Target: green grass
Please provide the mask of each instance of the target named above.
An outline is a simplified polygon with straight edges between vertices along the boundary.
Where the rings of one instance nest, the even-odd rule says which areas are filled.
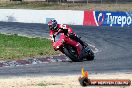
[[[38,86],[47,86],[47,84],[43,82],[41,82],[36,85]]]
[[[52,46],[51,45],[51,41],[47,39],[41,38],[30,38],[14,35],[8,35],[0,34],[0,60],[7,60],[12,59],[10,60],[17,59],[21,59],[29,57],[34,57],[45,56],[58,54],[59,53],[54,51]]]
[[[71,3],[59,3],[61,4],[55,3],[39,2],[0,2],[0,8],[9,9],[34,9],[49,10],[84,10],[88,9],[88,10],[90,9],[95,10],[99,10],[103,11],[101,10],[117,11],[132,11],[131,4],[132,6],[131,2],[130,4],[119,4],[107,3],[101,4],[97,3],[99,4],[90,3],[86,4],[87,3],[73,3],[75,4]]]

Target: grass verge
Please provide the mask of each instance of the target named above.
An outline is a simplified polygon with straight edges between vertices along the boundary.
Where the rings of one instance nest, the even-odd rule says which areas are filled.
[[[45,56],[58,54],[58,52],[55,52],[52,47],[51,45],[51,41],[47,39],[43,38],[30,38],[14,35],[8,35],[0,34],[0,60],[7,60],[12,59],[10,60],[17,59],[21,59],[29,57],[34,57]]]
[[[101,10],[117,11],[132,11],[131,4],[132,6],[131,2],[130,4],[111,4],[113,3],[108,4],[104,3],[105,4],[101,4],[87,3],[89,4],[83,3],[58,3],[60,4],[56,3],[52,3],[40,2],[1,2],[0,4],[0,8],[7,9],[42,9],[46,10],[46,9],[50,10],[48,9],[53,10],[58,10],[56,9],[61,10],[84,10],[88,9],[88,10],[90,9],[95,10],[99,10],[103,11]]]
[[[38,86],[46,86],[48,85],[44,82],[41,82],[36,85]]]

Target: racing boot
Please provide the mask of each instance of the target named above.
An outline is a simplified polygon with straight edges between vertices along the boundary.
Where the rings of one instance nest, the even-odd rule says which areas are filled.
[[[84,47],[82,48],[86,48],[88,45],[88,44],[82,41],[80,37],[79,39],[77,36],[77,41]]]

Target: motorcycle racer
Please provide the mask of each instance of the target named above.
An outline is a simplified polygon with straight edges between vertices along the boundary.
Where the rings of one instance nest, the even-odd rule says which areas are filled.
[[[79,39],[73,31],[72,28],[71,28],[67,25],[62,24],[58,24],[56,20],[50,20],[48,23],[48,24],[50,31],[50,37],[52,41],[53,44],[54,40],[53,42],[54,38],[54,37],[60,33],[63,33],[67,36],[69,36],[70,40],[64,40],[69,42],[68,43],[76,47],[77,51],[78,51],[78,55],[81,56],[80,53],[81,55],[81,50],[84,48],[79,45],[78,45],[77,41],[78,42],[83,46],[85,46],[85,43],[84,45],[83,41],[80,40],[80,37]],[[79,57],[80,59],[82,58],[80,57]]]
[[[79,39],[81,38],[78,38],[76,34],[73,32],[72,28],[71,28],[67,25],[61,24],[57,24],[57,21],[55,20],[50,20],[48,23],[48,24],[50,31],[50,38],[56,37],[54,36],[62,32],[66,33],[64,34],[70,37],[72,39],[78,42],[83,46],[86,46],[82,40]]]

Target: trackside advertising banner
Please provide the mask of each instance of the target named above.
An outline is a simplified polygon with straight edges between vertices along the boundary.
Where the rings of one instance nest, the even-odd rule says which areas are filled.
[[[83,24],[86,25],[95,26],[96,23],[96,26],[114,26],[127,27],[125,26],[130,27],[132,26],[132,12],[118,12],[104,11],[93,11],[89,13],[87,12],[89,11],[84,11],[84,20]],[[91,18],[95,20],[93,21],[92,19],[92,23],[90,19],[91,19]],[[92,15],[89,15],[90,14]]]
[[[0,9],[0,21],[7,22],[12,22],[29,23],[38,23],[47,24],[47,22],[51,19],[55,19],[59,22],[58,23],[62,24],[79,25],[96,26],[111,26],[128,27],[132,27],[132,12],[121,12],[103,11],[99,11],[87,10],[83,11],[75,10],[37,10],[19,9]]]

